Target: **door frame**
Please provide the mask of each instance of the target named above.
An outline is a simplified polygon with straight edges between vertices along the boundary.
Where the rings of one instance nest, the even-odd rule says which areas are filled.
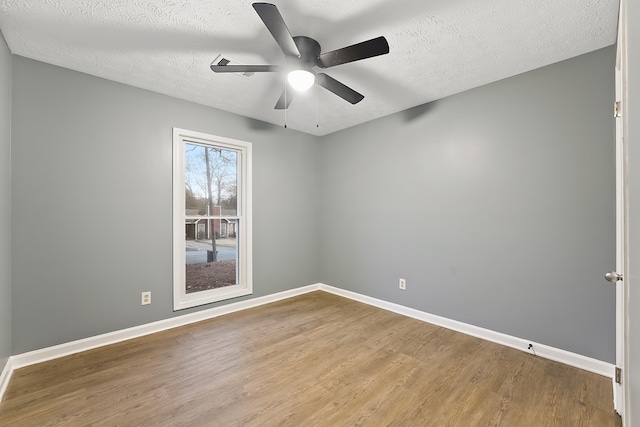
[[[614,374],[613,387],[614,407],[623,420],[623,424],[627,425],[628,420],[625,409],[628,405],[628,370],[626,365],[627,341],[627,280],[628,276],[627,221],[627,196],[626,191],[627,169],[626,146],[625,141],[627,133],[626,125],[627,87],[626,5],[626,0],[621,0],[619,14],[615,71],[615,100],[617,104],[615,123],[616,133],[615,144],[616,194],[616,271],[623,274],[623,280],[616,282],[616,368],[622,370],[621,383],[617,383]]]

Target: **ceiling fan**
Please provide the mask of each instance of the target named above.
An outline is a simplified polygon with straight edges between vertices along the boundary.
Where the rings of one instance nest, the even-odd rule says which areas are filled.
[[[289,85],[299,91],[307,90],[315,83],[347,101],[353,104],[360,102],[365,96],[324,73],[312,71],[313,67],[326,68],[373,57],[389,53],[389,46],[385,37],[379,37],[329,52],[321,53],[321,48],[318,42],[310,37],[302,36],[292,37],[280,13],[274,4],[266,3],[253,3],[252,5],[284,53],[286,60],[285,65],[228,65],[223,62],[211,63],[211,70],[217,73],[244,73],[267,72],[288,72],[287,79]],[[275,109],[288,109],[294,94],[286,88],[276,104]]]

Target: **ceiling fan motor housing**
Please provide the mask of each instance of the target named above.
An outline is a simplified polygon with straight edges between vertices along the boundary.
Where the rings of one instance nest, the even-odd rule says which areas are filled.
[[[318,59],[320,55],[321,49],[320,44],[315,40],[309,37],[303,36],[294,36],[293,39],[300,52],[300,60],[302,65],[307,69],[313,66],[318,65]]]

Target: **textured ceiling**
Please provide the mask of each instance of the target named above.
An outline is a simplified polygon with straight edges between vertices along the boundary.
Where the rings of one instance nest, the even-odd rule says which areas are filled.
[[[321,88],[295,97],[287,114],[287,127],[311,134],[323,135],[613,44],[616,36],[618,0],[306,0],[294,1],[274,0],[293,36],[306,35],[317,40],[325,52],[382,35],[387,37],[391,54],[326,69],[327,73],[366,96],[362,102],[352,105]],[[0,27],[12,52],[19,55],[280,125],[284,123],[284,112],[272,109],[284,88],[284,76],[274,73],[256,74],[249,78],[231,74],[214,74],[208,66],[220,53],[243,64],[282,64],[284,55],[247,0],[0,0]]]

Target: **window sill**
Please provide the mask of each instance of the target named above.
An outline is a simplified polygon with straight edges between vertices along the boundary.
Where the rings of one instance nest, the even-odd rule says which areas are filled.
[[[252,295],[252,290],[248,289],[247,286],[237,285],[233,285],[227,287],[198,292],[192,294],[188,294],[174,303],[174,311],[176,311],[226,300],[248,295]]]

